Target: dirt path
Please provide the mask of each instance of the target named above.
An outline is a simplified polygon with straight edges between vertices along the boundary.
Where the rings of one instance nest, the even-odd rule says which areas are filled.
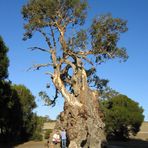
[[[47,146],[46,141],[38,142],[31,141],[17,146],[14,147],[16,148],[47,148]]]
[[[139,140],[135,139],[125,142],[121,141],[113,141],[108,143],[108,145],[109,143],[108,148],[148,148],[148,141]],[[48,148],[47,145],[47,141],[43,141],[39,142],[30,141],[28,142],[27,142],[23,144],[21,144],[17,146],[4,146],[0,145],[0,148]]]

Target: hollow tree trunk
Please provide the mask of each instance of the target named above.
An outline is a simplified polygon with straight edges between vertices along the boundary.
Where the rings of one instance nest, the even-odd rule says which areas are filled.
[[[66,129],[68,137],[69,143],[69,148],[81,148],[79,147],[88,148],[101,148],[101,143],[105,141],[104,128],[104,124],[101,119],[100,116],[102,115],[99,113],[98,102],[98,97],[96,94],[96,92],[94,92],[88,88],[80,92],[79,98],[80,102],[84,105],[82,107],[72,106],[67,102],[65,102],[64,107],[64,111],[60,114],[60,118],[58,122],[56,127],[60,129],[62,127]]]

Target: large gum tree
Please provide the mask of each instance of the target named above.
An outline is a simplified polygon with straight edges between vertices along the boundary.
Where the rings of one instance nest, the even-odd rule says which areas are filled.
[[[23,6],[22,11],[23,17],[25,21],[24,27],[26,31],[24,35],[24,40],[30,39],[37,31],[44,38],[47,44],[47,49],[35,46],[30,48],[33,50],[37,50],[45,52],[50,55],[49,62],[44,64],[37,64],[32,67],[38,70],[42,67],[49,67],[49,71],[47,73],[51,79],[55,87],[56,91],[54,99],[49,101],[52,105],[61,93],[65,100],[64,107],[64,111],[60,115],[56,127],[65,128],[67,132],[69,143],[69,148],[77,148],[81,147],[88,148],[101,148],[101,143],[105,142],[104,125],[101,118],[102,114],[99,110],[99,106],[98,101],[99,95],[95,88],[100,88],[104,85],[105,81],[100,80],[96,73],[96,65],[110,59],[119,58],[126,60],[127,58],[126,50],[117,46],[118,41],[121,33],[127,31],[126,23],[127,22],[119,18],[113,18],[110,14],[106,15],[102,15],[95,18],[89,28],[85,28],[85,21],[87,17],[88,3],[84,0],[29,0],[28,3]],[[46,94],[42,93],[40,94],[47,98]]]

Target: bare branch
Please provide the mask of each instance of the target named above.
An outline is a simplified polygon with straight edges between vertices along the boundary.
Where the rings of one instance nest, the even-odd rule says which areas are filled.
[[[35,50],[39,50],[44,52],[48,52],[49,54],[49,50],[43,48],[37,47],[31,47],[27,49],[31,49],[32,51]]]
[[[86,61],[93,66],[94,66],[93,62],[90,61],[87,57],[83,56],[82,58]]]
[[[52,78],[54,77],[53,73],[49,72],[45,72],[46,75],[50,75],[51,79]]]
[[[80,56],[82,56],[82,58],[84,58],[89,55],[94,54],[95,55],[93,50],[90,50],[86,51],[82,51],[74,52],[73,54]],[[113,58],[113,53],[110,53],[105,50],[107,49],[100,49],[100,51],[96,53],[99,54],[106,54],[111,58]],[[89,61],[89,63],[90,63],[90,62]]]
[[[44,37],[45,38],[48,45],[50,49],[52,49],[52,45],[49,38],[45,32],[43,30],[39,29],[38,30]]]
[[[93,50],[90,50],[86,51],[79,51],[74,53],[80,56],[85,56],[93,54]]]
[[[105,54],[107,54],[110,58],[114,58],[113,57],[109,52],[105,52]]]
[[[50,26],[51,31],[51,35],[53,39],[54,48],[56,49],[56,42],[54,32],[52,26]]]
[[[51,99],[51,103],[52,107],[54,107],[56,103],[56,101],[58,97],[58,89],[56,87],[55,95],[53,99],[52,101]]]
[[[42,67],[53,66],[53,64],[51,63],[47,63],[45,64],[36,64],[29,68],[27,71],[32,70],[30,69],[38,70]]]

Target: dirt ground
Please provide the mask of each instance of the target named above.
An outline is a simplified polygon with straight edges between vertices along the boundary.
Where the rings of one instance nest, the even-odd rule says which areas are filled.
[[[49,148],[47,144],[47,141],[43,141],[39,142],[29,141],[31,142],[27,142],[23,144],[13,147],[15,148]],[[50,145],[50,148],[55,148],[60,146],[57,145],[53,146],[55,145]]]
[[[49,148],[47,146],[47,142],[45,141],[38,142],[30,141],[31,142],[27,142],[23,144],[13,147],[15,148]]]
[[[148,148],[148,141],[139,140],[133,139],[135,140],[125,141],[127,142],[119,141],[113,141],[109,142],[109,144],[107,148]],[[27,142],[23,144],[21,144],[17,146],[4,146],[0,145],[0,148],[48,148],[47,146],[47,142],[45,141],[39,142],[29,141],[31,142]]]
[[[132,139],[134,140],[126,141],[127,142],[119,141],[113,141],[109,142],[109,144],[107,148],[148,148],[148,141],[139,140],[137,139]],[[47,146],[46,141],[40,142],[35,142],[31,141],[14,147],[15,148],[47,148]]]

